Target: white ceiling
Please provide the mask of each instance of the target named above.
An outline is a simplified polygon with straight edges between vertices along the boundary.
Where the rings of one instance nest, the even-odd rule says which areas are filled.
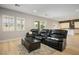
[[[75,19],[79,18],[79,4],[20,4],[20,7],[17,7],[13,4],[0,4],[0,7],[6,8],[18,11],[31,14],[37,16],[39,16],[52,19],[60,21],[63,20],[68,20]]]

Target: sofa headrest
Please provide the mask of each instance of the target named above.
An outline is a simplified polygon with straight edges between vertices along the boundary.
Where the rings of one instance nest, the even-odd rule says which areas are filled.
[[[55,30],[51,30],[51,33],[49,34],[58,34],[62,35],[67,34],[67,30],[61,30],[57,29]]]
[[[38,29],[31,29],[32,32],[38,32]]]

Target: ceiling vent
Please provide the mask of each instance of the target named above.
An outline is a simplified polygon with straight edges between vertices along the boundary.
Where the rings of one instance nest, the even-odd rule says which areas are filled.
[[[16,4],[15,5],[16,7],[20,7],[22,5]]]

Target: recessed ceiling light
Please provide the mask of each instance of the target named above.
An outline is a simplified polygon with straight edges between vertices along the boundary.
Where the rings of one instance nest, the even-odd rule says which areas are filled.
[[[33,10],[34,13],[38,12],[36,11],[38,10]]]
[[[79,12],[79,9],[74,10],[77,12]]]

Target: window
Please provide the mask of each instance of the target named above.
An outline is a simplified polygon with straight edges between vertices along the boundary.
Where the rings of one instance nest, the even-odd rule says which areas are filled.
[[[69,23],[60,23],[60,28],[67,29],[69,28]]]
[[[13,31],[18,30],[16,31],[21,31],[25,30],[25,19],[24,18],[16,17],[16,21],[14,16],[3,15],[2,18],[2,27],[3,31]]]
[[[46,23],[43,21],[35,21],[34,24],[34,28],[37,29],[41,30],[45,28],[46,27]]]
[[[46,26],[46,22],[42,21],[40,23],[41,29],[44,29]]]
[[[39,21],[35,21],[34,23],[34,27],[35,29],[39,29],[39,24],[40,22]]]
[[[75,22],[75,28],[79,28],[79,22]]]
[[[2,18],[2,27],[3,31],[14,31],[15,27],[14,29],[15,25],[14,17],[12,16],[3,15]]]
[[[25,19],[23,18],[17,17],[16,20],[16,29],[17,31],[21,31],[25,30]]]

